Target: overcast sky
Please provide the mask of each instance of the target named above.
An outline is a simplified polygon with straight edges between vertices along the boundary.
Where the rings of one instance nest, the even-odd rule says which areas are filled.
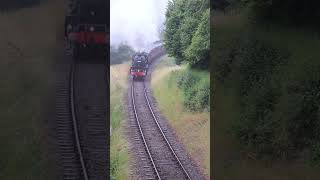
[[[111,0],[110,4],[111,6],[110,28],[111,40],[111,45],[117,45],[122,42],[126,42],[137,50],[147,48],[148,44],[149,44],[160,39],[158,37],[158,33],[160,26],[164,23],[165,17],[165,13],[168,0]]]

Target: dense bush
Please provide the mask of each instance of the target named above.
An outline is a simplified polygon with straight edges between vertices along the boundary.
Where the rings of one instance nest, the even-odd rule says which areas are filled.
[[[280,136],[278,138],[276,129],[279,122],[273,118],[273,115],[275,107],[281,94],[280,79],[275,74],[280,71],[282,66],[287,63],[288,58],[287,55],[283,55],[275,49],[257,40],[251,39],[252,40],[242,42],[242,46],[237,53],[238,75],[240,82],[240,91],[241,115],[240,119],[236,120],[234,126],[234,132],[243,144],[256,153],[268,155],[273,155],[279,153],[281,153],[282,147],[277,147],[278,143],[277,140],[282,140]],[[231,52],[234,53],[235,49]]]
[[[197,82],[198,80],[199,82],[199,77],[196,76],[190,72],[187,71],[183,71],[179,73],[177,79],[177,84],[179,88],[184,89],[191,89]]]
[[[320,66],[309,65],[305,66],[306,70],[305,75],[297,80],[291,80],[288,84],[286,88],[286,97],[288,105],[285,110],[288,115],[286,120],[288,133],[290,140],[290,144],[296,149],[301,150],[307,148],[312,150],[314,154],[312,154],[313,158],[313,161],[318,161],[320,164],[319,150],[318,146],[313,146],[319,144],[320,140],[320,71],[319,73]]]
[[[208,110],[209,112],[210,106],[210,85],[209,78],[199,75],[193,72],[194,71],[184,70],[186,71],[182,71],[176,72],[176,79],[178,87],[182,90],[184,95],[183,97],[183,101],[184,105],[188,110],[193,111],[199,111]]]
[[[241,145],[247,149],[247,151],[255,154],[259,157],[284,158],[294,158],[302,152],[306,150],[310,152],[311,162],[320,164],[320,148],[319,148],[320,136],[320,66],[308,61],[301,67],[305,70],[298,74],[291,67],[292,57],[291,53],[287,50],[276,48],[272,45],[258,39],[251,35],[250,38],[239,38],[232,41],[230,48],[219,54],[219,59],[215,65],[218,71],[215,71],[216,79],[223,82],[237,81],[236,89],[240,100],[240,113],[238,119],[233,120],[232,132],[239,140]]]
[[[284,65],[288,63],[289,53],[287,52],[281,52],[270,45],[264,43],[255,39],[256,38],[250,38],[250,40],[243,42],[242,46],[240,47],[236,57],[238,62],[240,72],[241,90],[241,95],[247,95],[250,91],[252,87],[260,87],[262,88],[273,80],[275,80],[272,75],[277,72],[281,70],[280,68]],[[270,86],[267,87],[271,88]]]
[[[228,76],[229,76],[233,69],[232,67],[235,63],[233,62],[237,60],[238,54],[240,54],[240,44],[239,39],[233,39],[229,46],[225,48],[225,47],[220,48],[216,50],[219,53],[215,53],[214,51],[211,52],[211,56],[213,57],[217,57],[215,59],[217,60],[213,61],[212,69],[214,78],[218,80],[222,83],[223,83]]]
[[[312,166],[320,166],[320,142],[316,142],[312,145],[311,150],[311,159],[310,161]]]
[[[135,51],[129,45],[125,44],[121,44],[117,47],[111,46],[110,51],[110,64],[120,64],[126,61],[128,61],[130,60],[132,55],[133,55]]]
[[[0,3],[0,10],[2,11],[6,11],[22,8],[31,6],[39,4],[39,3],[44,0],[1,0]]]

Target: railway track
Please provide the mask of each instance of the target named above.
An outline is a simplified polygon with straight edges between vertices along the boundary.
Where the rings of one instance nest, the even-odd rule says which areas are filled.
[[[108,106],[107,101],[107,89],[104,74],[106,74],[105,66],[100,65],[75,64],[71,63],[63,66],[64,77],[60,78],[56,95],[56,125],[57,141],[60,160],[60,171],[59,175],[60,179],[90,180],[91,179],[107,179],[109,175],[108,173],[108,151],[107,136],[106,114]],[[100,86],[101,92],[94,88],[90,88],[90,82],[96,86]],[[88,77],[82,74],[90,72],[92,74]],[[91,91],[96,91],[95,95]]]
[[[131,95],[132,107],[139,132],[142,141],[149,160],[150,160],[154,174],[149,173],[147,179],[191,179],[191,177],[182,163],[176,153],[165,134],[166,130],[161,127],[156,116],[149,100],[145,84],[144,82],[138,82],[132,81],[131,88]],[[143,167],[151,169],[149,168],[151,167],[145,166]]]

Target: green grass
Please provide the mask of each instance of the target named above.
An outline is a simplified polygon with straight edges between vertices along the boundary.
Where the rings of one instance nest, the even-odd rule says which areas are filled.
[[[63,45],[62,41],[56,38],[63,30],[64,2],[60,0],[58,1],[49,1],[38,6],[19,10],[14,12],[6,13],[0,15],[0,88],[0,150],[0,179],[4,180],[27,179],[37,180],[48,179],[54,179],[55,170],[53,161],[48,154],[47,133],[45,130],[45,123],[48,117],[46,113],[51,106],[51,99],[54,94],[54,85],[53,81],[54,77],[52,65],[57,58],[57,50]]]
[[[126,79],[127,77],[125,72],[128,72],[128,68],[129,68],[128,64],[122,64],[118,65],[111,66],[111,76],[110,81],[111,79],[110,98],[110,103],[111,121],[112,133],[110,141],[110,165],[111,179],[119,179],[121,180],[128,179],[129,167],[128,141],[125,139],[124,130],[123,126],[125,118],[124,105],[124,97],[126,90],[127,85]]]
[[[206,175],[210,178],[210,113],[206,111],[200,112],[190,112],[183,105],[184,94],[178,87],[176,82],[177,80],[177,72],[186,71],[187,69],[186,64],[181,67],[174,65],[172,58],[165,56],[157,66],[155,71],[153,73],[151,83],[154,94],[161,112],[166,118],[171,126],[175,129],[178,136],[187,149],[188,153],[200,164],[201,168]],[[209,78],[209,73],[193,70],[191,72],[202,79]]]
[[[232,122],[236,119],[240,119],[242,113],[240,103],[242,97],[239,94],[239,77],[235,74],[230,73],[224,77],[225,81],[222,83],[216,80],[214,86],[214,109],[213,113],[215,121],[214,122],[213,136],[214,140],[213,159],[214,179],[256,179],[267,180],[271,179],[276,180],[280,179],[289,180],[301,180],[299,179],[316,180],[319,176],[319,169],[309,166],[304,159],[290,160],[282,160],[278,159],[270,160],[257,159],[254,155],[251,156],[246,149],[243,149],[238,140],[232,135],[231,130]],[[222,58],[227,56],[228,49],[233,48],[238,39],[243,38],[249,35],[254,35],[260,40],[281,51],[290,52],[291,55],[289,61],[281,75],[280,81],[284,87],[287,83],[294,82],[294,80],[302,80],[307,76],[309,69],[313,66],[320,65],[318,49],[320,49],[320,42],[319,37],[316,33],[309,30],[297,29],[290,29],[283,27],[269,26],[271,27],[249,27],[244,15],[213,17],[212,29],[214,37],[213,42],[212,58],[213,66],[212,73],[215,74],[221,70],[219,66],[215,66],[217,62],[223,60]],[[284,95],[279,101],[276,108],[278,108],[274,114],[275,118],[284,116],[283,111],[286,110],[286,96]],[[230,67],[237,68],[237,63]]]
[[[30,68],[28,73],[23,73],[17,75],[17,69],[11,73],[6,73],[6,76],[11,77],[6,80],[1,79],[1,82],[5,82],[6,86],[0,89],[0,94],[6,96],[0,104],[0,112],[2,119],[0,123],[1,130],[0,133],[1,148],[0,152],[1,156],[1,168],[0,179],[43,179],[48,172],[47,160],[44,156],[44,152],[45,150],[43,142],[45,137],[45,132],[43,132],[44,124],[43,119],[46,118],[43,113],[47,109],[43,108],[49,105],[44,100],[50,94],[48,93],[51,85],[46,83],[49,80],[50,76],[48,73],[43,71],[44,64],[40,64],[38,70]],[[37,77],[35,74],[42,73],[43,77]],[[44,79],[45,77],[49,77],[48,79]],[[21,74],[24,74],[22,79]]]

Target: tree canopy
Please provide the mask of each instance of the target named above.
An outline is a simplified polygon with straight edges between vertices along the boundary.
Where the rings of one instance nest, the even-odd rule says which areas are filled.
[[[110,51],[110,64],[120,64],[131,59],[131,57],[134,53],[135,52],[132,47],[126,44],[123,43],[118,46],[119,47],[111,46]]]
[[[209,1],[207,0],[172,0],[174,1],[169,1],[167,9],[166,16],[164,36],[164,41],[165,47],[169,55],[175,57],[177,65],[184,61],[189,63],[190,65],[200,67],[209,67],[207,65],[209,61],[209,57],[208,56],[210,48],[210,36],[209,38],[210,31],[209,18],[210,20]]]

